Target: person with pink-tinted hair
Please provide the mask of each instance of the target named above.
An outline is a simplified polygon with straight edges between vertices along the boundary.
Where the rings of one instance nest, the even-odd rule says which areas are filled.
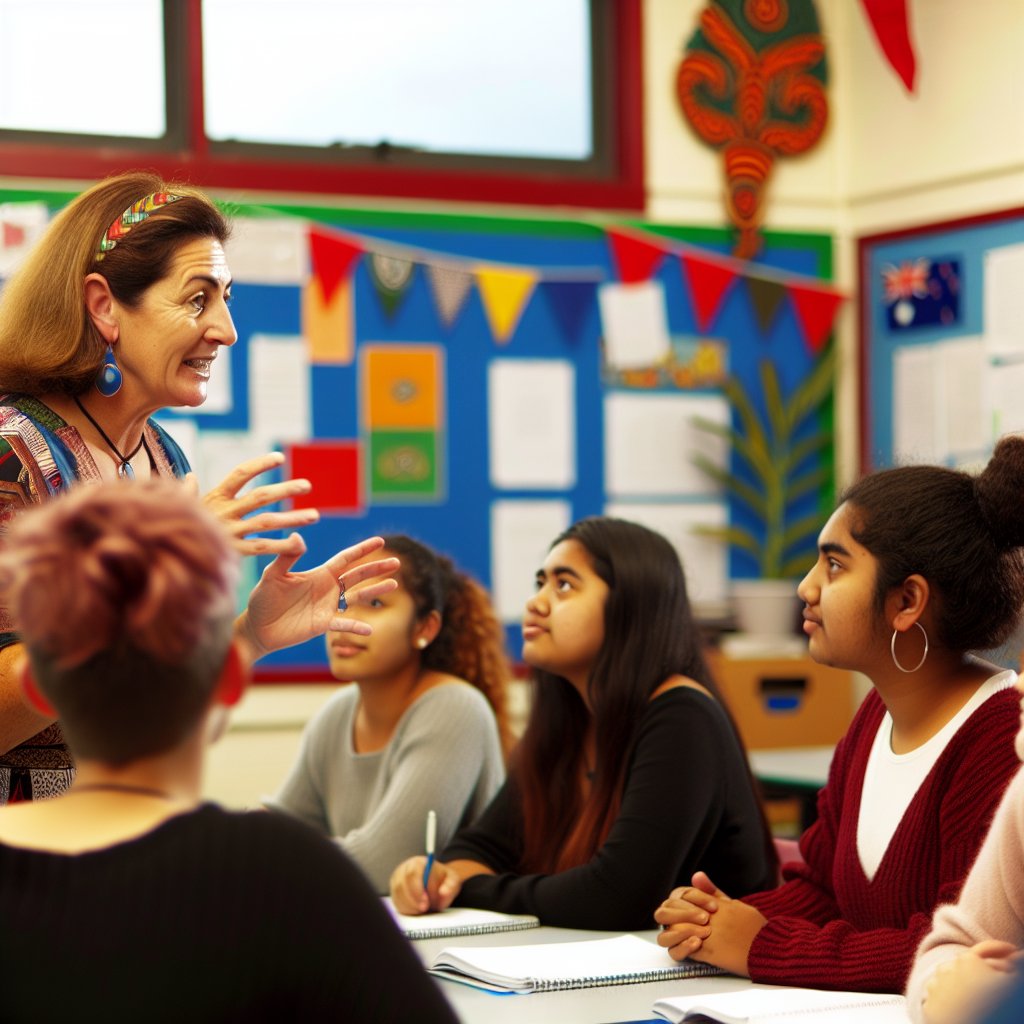
[[[27,658],[21,677],[26,694],[42,713],[59,717],[78,767],[74,784],[58,797],[0,807],[0,960],[4,965],[0,1015],[7,1022],[50,1020],[251,1021],[304,1020],[405,1021],[413,1005],[418,1020],[451,1024],[455,1017],[356,866],[327,838],[284,815],[230,812],[200,799],[205,748],[222,731],[228,710],[244,693],[250,653],[235,624],[237,557],[227,531],[180,483],[155,481],[102,483],[61,496],[16,518],[0,556],[0,594],[20,632]],[[323,623],[337,615],[337,581],[316,571],[294,585],[321,591],[316,602],[296,602]],[[280,583],[272,570],[254,588],[250,615]],[[394,586],[390,581],[363,581],[352,601],[370,600]]]

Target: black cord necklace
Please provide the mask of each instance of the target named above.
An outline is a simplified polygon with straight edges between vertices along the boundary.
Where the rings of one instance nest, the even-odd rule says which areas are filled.
[[[94,783],[75,784],[69,792],[73,793],[87,791],[111,791],[155,797],[167,800],[173,799],[171,794],[155,788],[110,782],[98,782]]]
[[[124,455],[110,439],[99,424],[84,406],[76,395],[74,400],[79,409],[97,431],[103,440],[115,455],[120,464],[117,471],[120,477],[134,480],[135,474],[130,462],[138,453],[145,443],[145,434],[144,430],[137,445],[128,455]]]

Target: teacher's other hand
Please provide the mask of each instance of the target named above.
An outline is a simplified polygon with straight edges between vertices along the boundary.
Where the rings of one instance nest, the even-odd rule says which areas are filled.
[[[281,452],[271,452],[238,464],[216,487],[201,497],[203,505],[222,522],[233,539],[236,548],[242,555],[275,555],[292,550],[290,538],[272,538],[250,535],[282,530],[291,530],[317,522],[320,514],[315,508],[308,508],[252,513],[284,500],[309,493],[313,487],[307,479],[293,479],[259,486],[240,494],[243,488],[257,477],[284,464],[285,458]],[[198,495],[198,485],[194,474],[190,473],[185,478]]]

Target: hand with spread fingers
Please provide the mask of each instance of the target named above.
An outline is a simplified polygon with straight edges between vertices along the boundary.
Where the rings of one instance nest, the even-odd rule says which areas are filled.
[[[292,569],[307,548],[300,534],[292,533],[286,538],[275,560],[267,566],[251,595],[246,609],[236,622],[236,634],[245,641],[253,661],[272,651],[295,645],[330,631],[347,632],[363,636],[371,634],[371,627],[360,620],[343,616],[341,612],[354,603],[364,604],[397,587],[397,582],[389,577],[398,570],[400,563],[395,557],[354,564],[384,546],[382,537],[371,537],[339,552],[317,567],[299,572]]]
[[[663,929],[657,938],[658,944],[667,948],[671,957],[676,960],[690,959],[713,964],[739,976],[748,976],[747,960],[753,940],[767,921],[756,908],[728,896],[716,887],[704,871],[693,875],[692,886],[676,888],[653,915]]]
[[[281,530],[291,530],[317,522],[320,515],[314,507],[275,512],[256,512],[278,502],[309,493],[312,485],[306,479],[292,479],[260,486],[240,494],[243,488],[257,477],[282,465],[286,459],[280,452],[271,452],[239,464],[215,487],[202,497],[203,505],[223,523],[234,540],[236,548],[242,555],[274,555],[290,552],[294,546],[290,538],[272,538],[249,535]],[[194,473],[189,473],[185,478],[198,494],[198,484]]]

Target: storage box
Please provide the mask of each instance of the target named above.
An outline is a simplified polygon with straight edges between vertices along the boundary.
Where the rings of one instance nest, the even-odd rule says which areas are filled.
[[[808,657],[780,658],[731,658],[714,649],[706,652],[709,667],[735,720],[747,749],[802,746],[832,745],[842,737],[849,725],[855,709],[853,673],[818,664]]]

